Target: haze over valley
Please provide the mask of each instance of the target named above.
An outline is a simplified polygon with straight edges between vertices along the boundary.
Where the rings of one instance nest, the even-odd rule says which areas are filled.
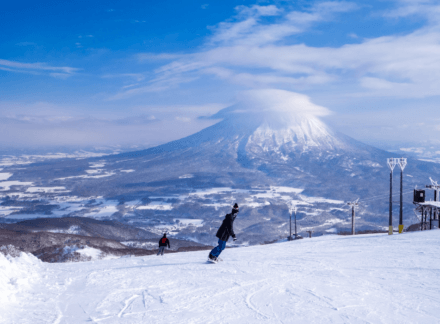
[[[92,154],[26,161],[10,158],[3,158],[0,186],[2,203],[0,209],[2,223],[12,223],[35,218],[84,217],[100,220],[114,220],[153,233],[158,237],[165,232],[173,238],[208,246],[216,244],[215,234],[224,216],[236,201],[242,209],[235,228],[241,240],[234,245],[252,245],[279,240],[289,235],[289,212],[296,205],[299,233],[305,237],[310,230],[316,235],[334,234],[351,231],[351,215],[347,202],[360,199],[356,222],[357,231],[387,231],[388,217],[389,170],[386,164],[386,158],[402,156],[369,146],[333,130],[321,121],[320,117],[329,114],[328,110],[311,102],[307,96],[285,91],[268,89],[264,91],[248,91],[243,94],[242,101],[205,118],[217,121],[214,125],[187,137],[149,149],[96,156]],[[412,189],[422,185],[440,170],[438,164],[410,156],[408,166],[404,173],[404,223],[408,226],[419,222],[412,210]],[[398,224],[398,207],[395,203],[395,224]],[[72,229],[58,229],[65,232]]]

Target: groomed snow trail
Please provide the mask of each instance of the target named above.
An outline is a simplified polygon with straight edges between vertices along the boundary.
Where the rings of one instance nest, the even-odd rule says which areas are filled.
[[[152,256],[67,264],[39,264],[32,268],[28,262],[22,264],[37,280],[17,288],[13,298],[0,304],[0,323],[11,323],[178,323],[423,323],[440,323],[440,230],[397,235],[365,235],[353,237],[330,236],[269,245],[225,250],[222,255],[224,262],[212,264],[206,262],[208,251],[169,254],[162,257]],[[10,285],[17,285],[18,280],[10,279]]]

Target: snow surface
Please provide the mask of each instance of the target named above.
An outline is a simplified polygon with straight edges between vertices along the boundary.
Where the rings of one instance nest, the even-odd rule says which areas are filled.
[[[11,156],[13,155],[3,156],[0,160],[0,166],[8,166],[25,165],[41,161],[55,159],[59,159],[74,158],[78,160],[81,159],[96,157],[100,157],[108,155],[120,153],[120,150],[114,150],[110,153],[101,153],[91,152],[80,150],[82,151],[77,151],[73,153],[51,153],[43,155],[31,155]]]
[[[0,323],[13,323],[14,321],[8,321],[8,313],[10,305],[19,305],[23,298],[28,298],[28,292],[31,292],[34,284],[36,284],[38,280],[41,280],[41,276],[44,271],[42,268],[43,263],[31,254],[21,253],[21,257],[15,258],[10,256],[6,256],[0,253]],[[20,317],[26,317],[22,313]]]
[[[163,202],[154,201],[150,203],[150,204],[142,206],[137,207],[136,209],[143,210],[172,210],[173,208],[171,204]]]
[[[176,218],[172,220],[175,222],[178,221],[180,226],[190,226],[190,225],[198,227],[203,226],[203,219],[192,219],[180,218]]]
[[[19,211],[22,207],[18,207],[12,206],[14,207],[6,206],[1,206],[0,204],[0,216],[5,216],[11,214],[11,213]]]
[[[89,163],[91,168],[100,168],[104,167],[106,163],[104,162],[95,163],[97,162],[91,162]]]
[[[94,174],[102,172],[102,169],[91,169],[89,170],[85,170],[86,173],[90,174]]]
[[[308,151],[310,147],[320,147],[326,149],[332,149],[343,146],[343,143],[339,142],[328,127],[316,117],[310,115],[296,114],[283,115],[283,120],[267,120],[260,126],[259,126],[249,138],[247,145],[248,151],[255,153],[262,152],[272,152],[278,155],[280,159],[285,161],[289,160],[289,156],[282,153],[281,147],[283,146],[293,150],[297,146],[301,146],[303,152]]]
[[[110,172],[106,172],[102,174],[95,175],[95,176],[89,175],[85,175],[71,176],[62,178],[58,178],[54,180],[60,180],[60,181],[68,179],[81,178],[87,179],[88,178],[94,179],[108,177],[117,174],[111,171]],[[89,171],[91,170],[86,170]],[[91,167],[93,167],[92,165]]]
[[[224,262],[213,264],[206,263],[207,251],[167,254],[163,257],[151,256],[89,262],[56,264],[42,263],[32,256],[23,255],[19,258],[6,257],[0,254],[1,322],[8,323],[180,323],[438,323],[440,319],[440,286],[438,248],[440,244],[440,230],[392,235],[360,235],[353,237],[330,236],[252,247],[226,249],[222,255]]]
[[[133,241],[125,241],[120,243],[126,246],[137,248],[141,248],[149,250],[157,249],[158,245],[158,243],[156,242],[151,242]]]
[[[0,173],[0,181],[6,180],[10,178],[13,174],[11,173]]]
[[[13,181],[4,181],[0,182],[0,191],[7,191],[11,190],[11,187],[14,186],[32,186],[33,184],[33,182],[29,182]]]
[[[56,233],[60,233],[71,234],[80,235],[81,233],[81,227],[76,225],[71,225],[67,230],[61,229],[54,229],[46,230],[46,232]]]
[[[101,205],[98,206],[92,210],[92,212],[84,214],[85,217],[90,217],[97,218],[104,217],[108,217],[119,211],[118,210],[117,207],[111,204],[111,202],[106,202]]]
[[[303,192],[304,190],[305,189],[300,189],[296,188],[281,186],[270,186],[271,190],[277,193],[296,193],[298,194]]]

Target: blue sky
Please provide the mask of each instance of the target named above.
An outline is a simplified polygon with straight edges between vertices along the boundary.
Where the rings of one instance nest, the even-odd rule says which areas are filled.
[[[207,121],[197,120],[198,116],[211,114],[237,101],[243,91],[255,89],[280,89],[307,95],[311,101],[334,112],[325,120],[340,131],[366,142],[419,142],[440,135],[438,102],[440,91],[440,3],[428,0],[317,1],[293,1],[48,1],[16,1],[3,4],[0,16],[0,147],[27,147],[109,145],[153,145],[188,135],[209,125]]]

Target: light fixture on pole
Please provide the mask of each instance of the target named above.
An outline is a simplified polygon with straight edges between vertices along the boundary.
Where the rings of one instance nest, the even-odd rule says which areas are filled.
[[[395,167],[398,163],[398,159],[396,158],[388,158],[387,161],[387,163],[390,169],[390,191],[389,210],[389,235],[392,235],[393,233],[392,214],[392,199],[393,179],[393,171]]]
[[[400,177],[400,203],[399,222],[399,233],[402,233],[404,228],[403,221],[403,172],[405,168],[407,165],[407,159],[405,158],[401,158],[399,159],[398,160],[398,164],[400,168],[401,172]]]

